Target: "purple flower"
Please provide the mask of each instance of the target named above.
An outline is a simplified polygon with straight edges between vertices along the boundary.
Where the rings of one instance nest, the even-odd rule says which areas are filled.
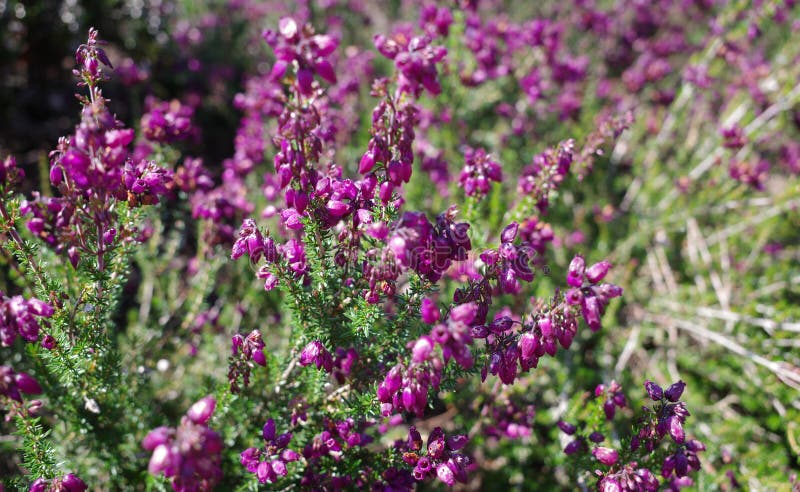
[[[679,382],[674,383],[664,392],[664,396],[671,402],[677,402],[682,395],[686,385],[682,380],[677,381]]]
[[[255,473],[260,483],[273,483],[280,477],[288,474],[287,464],[296,461],[300,458],[299,453],[287,447],[292,438],[292,433],[277,434],[275,421],[270,417],[263,426],[262,434],[265,444],[263,448],[248,448],[240,454],[240,463],[251,473]]]
[[[662,400],[663,396],[663,391],[661,387],[655,383],[649,380],[645,381],[645,387],[647,392],[650,399],[654,401],[658,401]]]
[[[428,298],[424,298],[421,303],[421,308],[420,308],[422,320],[427,324],[434,324],[439,320],[440,316],[439,308],[434,301]]]
[[[459,182],[464,189],[466,195],[481,198],[488,194],[491,180],[498,183],[502,181],[502,173],[500,165],[489,156],[484,149],[474,149],[467,147],[465,154],[465,165],[460,175]],[[513,236],[511,240],[502,242],[512,242]]]
[[[394,61],[395,65],[399,72],[398,82],[400,90],[418,98],[423,88],[433,95],[438,95],[441,91],[441,86],[437,78],[436,64],[442,61],[448,53],[445,47],[431,45],[430,37],[409,37],[404,33],[398,33],[390,38],[380,34],[374,36],[374,43],[379,52],[384,56]]]
[[[299,363],[302,366],[306,366],[314,363],[318,369],[322,369],[329,373],[333,370],[333,358],[331,354],[320,341],[316,340],[306,345],[300,354]]]
[[[186,415],[190,420],[196,424],[203,425],[207,423],[213,413],[216,406],[216,400],[211,396],[206,396],[192,405],[187,412]]]
[[[179,140],[183,140],[197,134],[197,129],[192,126],[192,119],[194,112],[194,108],[177,100],[173,100],[169,102],[158,100],[149,96],[145,101],[145,113],[141,119],[140,125],[145,138],[153,142],[164,143],[171,143]]]
[[[21,296],[6,297],[0,291],[0,346],[10,346],[18,336],[29,342],[34,342],[38,340],[42,322],[38,318],[50,318],[54,313],[54,308],[49,304],[35,298],[25,299]]]
[[[86,483],[75,475],[71,473],[51,480],[39,478],[34,481],[29,488],[29,492],[85,492],[88,488]]]
[[[24,372],[16,372],[9,366],[2,365],[0,368],[0,396],[4,396],[12,399],[22,404],[22,393],[29,394],[41,394],[42,390],[38,382],[35,378]]]
[[[610,448],[602,447],[597,447],[592,450],[592,454],[598,461],[607,466],[611,466],[615,464],[618,460],[619,456],[617,451]]]
[[[210,429],[206,425],[212,414],[216,403],[210,395],[198,401],[189,410],[177,428],[160,427],[153,430],[144,438],[142,445],[145,450],[152,452],[148,468],[149,472],[155,475],[162,474],[171,480],[173,489],[177,491],[212,489],[222,479],[221,455],[224,445],[221,436]]]

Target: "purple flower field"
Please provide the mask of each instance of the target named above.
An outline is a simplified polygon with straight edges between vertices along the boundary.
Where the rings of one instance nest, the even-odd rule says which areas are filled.
[[[790,0],[590,0],[523,2],[492,0],[305,0],[294,2],[239,0],[176,1],[0,0],[0,344],[0,492],[338,490],[407,491],[415,490],[798,491],[800,466],[800,3]]]

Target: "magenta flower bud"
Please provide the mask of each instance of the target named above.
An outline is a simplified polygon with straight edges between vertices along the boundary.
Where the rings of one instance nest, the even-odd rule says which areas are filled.
[[[298,36],[299,28],[296,22],[293,18],[289,17],[282,17],[279,22],[279,31],[282,36],[288,41],[293,41]]]
[[[155,448],[149,463],[148,470],[151,474],[156,475],[166,471],[173,466],[173,456],[166,444],[161,444]]]
[[[292,438],[292,434],[287,432],[279,435],[275,438],[275,445],[279,448],[284,448],[288,445]]]
[[[391,200],[394,187],[391,183],[387,181],[381,184],[379,188],[379,197],[384,205],[385,205]]]
[[[41,394],[42,392],[41,387],[35,378],[24,372],[18,372],[15,376],[15,381],[17,386],[21,392],[28,394]]]
[[[332,36],[324,34],[319,35],[312,36],[312,41],[316,48],[316,55],[323,57],[333,53],[339,44],[339,40]]]
[[[32,298],[27,301],[29,309],[35,314],[39,316],[46,317],[51,317],[54,312],[54,308],[49,304],[36,298]]]
[[[422,336],[415,342],[412,351],[412,360],[417,363],[420,363],[427,360],[433,350],[433,341],[430,337],[426,336]]]
[[[80,258],[80,256],[76,247],[74,246],[70,246],[67,251],[68,260],[74,269],[78,269],[77,268]]]
[[[618,453],[616,450],[604,447],[597,447],[592,450],[592,454],[598,461],[607,466],[611,466],[615,464],[618,460]]]
[[[524,332],[520,337],[518,342],[518,346],[521,358],[524,360],[528,360],[534,357],[540,341],[533,333],[529,332]]]
[[[450,313],[450,320],[461,322],[468,325],[474,320],[478,308],[477,304],[473,302],[470,302],[453,307]]]
[[[103,240],[107,245],[111,245],[113,242],[117,232],[115,228],[111,228],[104,232],[103,236]]]
[[[297,191],[294,196],[293,203],[294,208],[301,214],[304,212],[309,202],[309,198],[308,194],[302,191]]]
[[[645,388],[649,396],[652,401],[660,401],[663,397],[663,391],[661,387],[655,383],[649,380],[645,381]]]
[[[583,441],[579,439],[575,439],[568,444],[564,449],[564,453],[567,455],[572,455],[579,451],[583,446]]]
[[[215,398],[211,396],[206,396],[192,405],[187,412],[187,417],[194,423],[202,425],[207,423],[215,410],[216,402]]]
[[[266,359],[262,349],[255,349],[252,353],[252,358],[255,363],[263,367],[266,366]]]
[[[573,258],[568,267],[567,280],[568,285],[575,287],[581,287],[583,283],[583,279],[585,268],[585,259],[579,255]]]
[[[67,492],[85,492],[88,488],[87,484],[75,475],[70,473],[61,478],[61,486],[65,488]]]
[[[559,420],[557,424],[561,431],[568,435],[572,435],[576,432],[577,428],[573,425],[566,422],[562,420]]]
[[[291,449],[284,449],[281,453],[281,459],[285,461],[286,462],[292,462],[296,461],[300,459],[300,454],[295,451]]]
[[[398,391],[402,384],[402,376],[400,366],[394,366],[387,374],[384,380],[384,383],[388,392],[392,394]]]
[[[457,451],[463,448],[468,442],[468,437],[465,435],[456,435],[448,438],[446,442],[448,447],[453,451]]]
[[[601,328],[600,309],[600,305],[598,300],[595,296],[585,297],[582,307],[582,314],[585,321],[592,331],[597,331]]]
[[[452,487],[456,482],[455,475],[451,469],[446,463],[441,463],[443,464],[439,464],[436,470],[437,476],[441,481],[447,485]]]
[[[273,66],[270,75],[270,79],[273,81],[278,81],[283,78],[285,74],[288,67],[288,63],[283,60],[278,60]]]
[[[402,403],[404,407],[407,411],[413,411],[415,407],[416,397],[410,386],[406,386],[402,393]]]
[[[605,439],[604,435],[602,433],[595,431],[596,432],[592,432],[589,436],[589,440],[595,443],[599,443],[604,441]]]
[[[570,305],[581,305],[584,299],[584,295],[579,288],[570,288],[565,295],[566,302]]]
[[[311,95],[313,88],[312,86],[313,82],[313,72],[309,69],[300,69],[297,73],[297,85],[300,91],[304,95]]]
[[[510,223],[512,224],[507,225],[504,229],[501,234],[501,242],[505,243],[509,243],[513,242],[517,234],[519,228],[519,224],[515,222]]]
[[[685,454],[679,451],[675,456],[675,472],[678,477],[685,477],[688,473],[688,464],[689,466],[688,460]]]
[[[278,476],[287,476],[287,469],[285,463],[281,460],[272,460],[270,465],[274,473]]]
[[[256,474],[259,481],[261,483],[273,482],[277,477],[272,469],[269,462],[264,461],[258,464]]]
[[[605,385],[601,383],[597,385],[594,392],[596,397],[599,397],[604,394],[605,390]]]
[[[320,59],[315,65],[315,69],[318,75],[323,79],[331,84],[335,84],[337,80],[336,74],[330,61],[324,59]]]
[[[607,420],[613,420],[616,411],[616,407],[612,399],[604,401],[603,408]]]
[[[393,392],[390,392],[385,382],[381,382],[378,386],[376,391],[376,395],[379,401],[383,403],[388,403],[392,400]]]
[[[705,451],[706,450],[706,446],[701,442],[697,440],[693,439],[686,441],[686,446],[690,451],[697,452]]]
[[[359,173],[365,174],[372,170],[375,164],[375,157],[373,151],[367,151],[362,157],[359,164]]]
[[[28,412],[34,415],[39,413],[39,412],[43,406],[43,402],[41,400],[35,399],[29,401],[28,404],[27,408]]]
[[[327,211],[334,217],[340,217],[347,214],[350,208],[347,204],[341,201],[337,200],[329,200],[326,206]]]
[[[599,292],[605,299],[609,299],[619,297],[623,294],[623,289],[619,286],[612,284],[605,283],[599,286]]]
[[[686,384],[681,380],[673,384],[664,392],[664,396],[671,402],[677,402],[680,398],[685,388]]]
[[[38,478],[29,486],[28,492],[48,492],[48,482],[42,478]]]
[[[150,431],[146,436],[142,442],[142,447],[148,451],[152,451],[158,446],[167,444],[171,438],[174,432],[171,428],[162,426]]]
[[[622,487],[618,481],[612,478],[606,477],[601,480],[602,481],[598,484],[600,492],[621,492],[623,491]],[[645,490],[650,490],[649,488]]]
[[[603,261],[594,264],[587,269],[586,268],[585,274],[590,283],[594,284],[602,280],[606,275],[610,269],[611,265],[608,261],[603,260]]]
[[[677,416],[674,415],[669,418],[669,433],[672,438],[676,443],[681,444],[685,441],[685,433],[681,419]]]
[[[422,320],[427,324],[435,324],[440,318],[440,314],[439,310],[434,301],[428,298],[424,298],[421,303],[421,308],[420,308]]]
[[[545,317],[537,320],[537,325],[541,331],[543,337],[550,338],[553,334],[553,326],[552,322],[549,317]]]
[[[265,441],[271,441],[275,439],[276,435],[276,425],[272,417],[266,421],[263,427],[262,432],[262,436]]]
[[[316,362],[319,366],[318,360],[319,362],[323,356],[323,353],[327,351],[320,341],[316,340],[307,344],[300,355],[299,364],[302,366],[306,366]]]

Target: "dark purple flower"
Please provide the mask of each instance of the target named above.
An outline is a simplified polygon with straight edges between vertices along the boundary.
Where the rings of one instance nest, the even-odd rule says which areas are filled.
[[[318,369],[322,369],[329,373],[333,370],[333,358],[331,354],[320,341],[316,340],[309,343],[302,351],[300,355],[299,362],[300,366],[306,366],[314,363]]]
[[[679,382],[674,383],[664,392],[664,396],[671,402],[677,402],[682,395],[686,385],[682,380],[677,381]]]

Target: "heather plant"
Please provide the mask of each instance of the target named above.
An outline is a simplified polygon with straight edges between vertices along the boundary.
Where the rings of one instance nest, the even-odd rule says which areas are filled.
[[[798,466],[797,258],[798,86],[798,8],[794,2],[588,2],[531,4],[493,1],[436,2],[245,2],[157,3],[145,10],[165,14],[148,28],[158,35],[127,53],[141,26],[127,18],[117,43],[104,43],[95,29],[76,45],[77,123],[57,142],[50,142],[38,171],[24,156],[3,155],[0,164],[0,236],[3,240],[0,281],[0,431],[0,490],[337,490],[518,489],[677,490],[787,489]]]

